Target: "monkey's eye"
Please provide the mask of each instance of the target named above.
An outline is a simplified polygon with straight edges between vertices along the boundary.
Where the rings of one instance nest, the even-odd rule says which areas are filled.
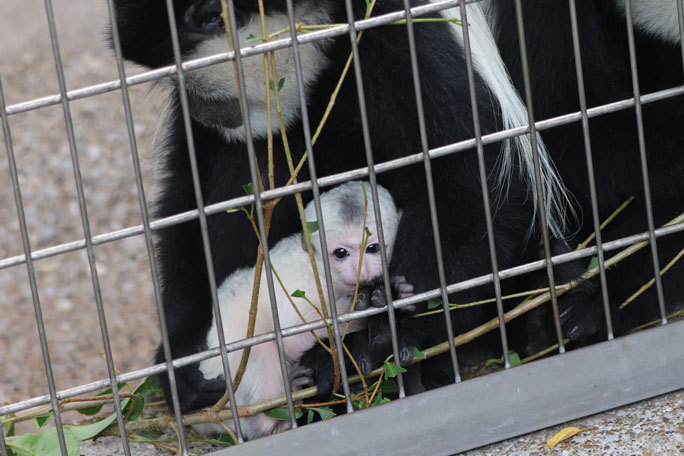
[[[333,255],[338,259],[343,259],[348,256],[349,256],[349,251],[343,248],[338,248],[333,251]]]
[[[373,254],[379,253],[380,251],[380,247],[378,243],[374,243],[369,245],[366,247],[366,253]]]

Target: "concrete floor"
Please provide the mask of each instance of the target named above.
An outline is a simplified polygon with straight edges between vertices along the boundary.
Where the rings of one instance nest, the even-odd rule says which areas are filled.
[[[569,456],[575,455],[592,456],[672,456],[684,454],[684,390],[675,392],[581,419],[460,454],[464,456],[539,456],[546,455]],[[588,429],[550,449],[545,443],[560,430],[570,426]]]

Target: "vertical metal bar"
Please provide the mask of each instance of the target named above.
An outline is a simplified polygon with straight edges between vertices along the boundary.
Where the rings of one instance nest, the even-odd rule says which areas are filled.
[[[152,234],[150,227],[150,219],[142,177],[141,167],[136,139],[128,88],[122,54],[117,21],[113,4],[113,0],[107,0],[108,5],[112,36],[121,86],[123,102],[131,152],[134,168],[137,190],[143,225],[144,235],[149,261],[156,306],[163,339],[168,346],[168,334],[160,286],[160,282]],[[166,359],[172,395],[177,394],[177,390],[170,355]],[[233,419],[237,430],[239,428],[239,417],[234,409]],[[231,395],[231,404],[235,402]],[[228,387],[232,390],[232,384]]]
[[[592,216],[594,231],[596,239],[598,261],[601,287],[608,340],[614,337],[604,261],[604,255],[600,225],[600,218],[598,208],[598,203],[591,145],[587,110],[586,95],[581,58],[576,6],[575,0],[569,0],[570,15],[572,31],[574,55],[580,105],[582,126],[590,194],[592,206]]]
[[[50,400],[54,416],[60,450],[63,456],[67,456],[66,444],[63,433],[64,432],[56,394],[55,382],[49,352],[46,332],[43,319],[35,271],[31,254],[31,250],[29,237],[15,158],[14,154],[1,79],[0,80],[0,114],[2,118],[3,131],[7,153],[10,173],[13,187],[24,252],[38,329],[38,331],[50,396]]]
[[[8,449],[5,441],[5,437],[4,435],[5,431],[4,427],[1,423],[0,426],[0,455],[4,456],[8,456]],[[3,109],[4,111],[4,106]]]
[[[406,25],[409,44],[409,48],[419,128],[428,195],[435,251],[442,301],[451,360],[454,371],[454,381],[458,383],[461,379],[456,354],[448,297],[446,289],[447,285],[443,261],[442,246],[435,197],[431,160],[429,156],[429,147],[425,122],[425,118],[418,65],[413,23],[409,0],[404,0],[404,7],[406,14]],[[503,355],[507,356],[507,349]]]
[[[467,15],[467,8],[464,1],[459,3],[467,71],[475,137],[477,146],[477,152],[481,186],[490,255],[490,260],[492,267],[493,281],[502,347],[505,369],[510,367],[508,344],[504,316],[498,261],[496,247],[487,180],[487,173],[485,166],[478,102],[475,90],[475,81]]]
[[[266,234],[262,202],[256,161],[250,121],[244,70],[240,53],[240,45],[233,0],[228,0],[227,2],[235,55],[235,60],[238,72],[238,82],[240,90],[241,104],[244,110],[243,114],[246,144],[248,149],[248,155],[251,178],[254,185],[254,193],[258,228],[264,256],[264,266],[272,312],[276,341],[277,345],[284,388],[292,429],[297,427],[292,394],[289,382],[282,333],[279,318],[270,258],[270,251]]]
[[[684,70],[684,0],[676,0],[677,8],[678,21],[680,37],[680,48],[682,56],[682,64]]]
[[[521,0],[515,0],[516,15],[520,50],[525,93],[525,101],[528,112],[528,119],[530,131],[530,139],[533,151],[533,157],[536,191],[537,189],[537,202],[540,215],[540,223],[542,231],[547,273],[551,298],[553,314],[559,349],[559,353],[565,353],[562,330],[560,322],[553,268],[550,260],[551,256],[551,252],[545,206],[545,200],[544,196],[540,170],[536,128],[534,122],[534,114],[529,69],[522,10]]]
[[[45,0],[45,5],[57,74],[71,155],[72,164],[76,186],[90,272],[93,287],[108,373],[110,379],[114,403],[113,403],[122,440],[122,447],[126,456],[130,456],[130,450],[125,428],[125,422],[120,401],[113,358],[97,269],[94,249],[87,210],[77,148],[67,93],[65,77],[61,57],[51,0]]]
[[[349,33],[353,56],[353,61],[362,128],[366,158],[369,170],[369,180],[371,184],[371,191],[374,207],[374,212],[378,229],[378,236],[381,252],[381,260],[387,305],[388,318],[390,326],[390,334],[395,362],[399,365],[398,336],[396,326],[396,319],[392,302],[391,279],[389,272],[389,263],[385,246],[384,234],[377,190],[377,178],[375,173],[366,102],[361,69],[360,55],[358,51],[357,34],[354,22],[354,16],[350,0],[345,0],[348,22],[350,26]],[[397,380],[399,391],[399,397],[403,398],[405,394],[403,375],[399,373]],[[456,364],[455,372],[458,372]]]
[[[647,161],[642,107],[637,67],[636,54],[631,9],[631,0],[625,0],[625,12],[627,28],[630,62],[634,97],[638,139],[640,154],[646,211],[650,243],[653,262],[654,274],[661,318],[661,324],[666,324],[667,320],[664,299],[656,240],[654,230],[653,212]]]
[[[302,65],[296,33],[296,27],[294,15],[294,8],[292,0],[286,0],[294,58],[302,121],[310,175],[316,214],[319,225],[321,252],[327,252],[327,240],[320,202],[320,195],[311,136],[310,122],[305,94]],[[353,409],[344,356],[337,317],[337,313],[330,265],[328,255],[322,255],[325,277],[327,284],[330,313],[332,319],[333,335],[335,341],[340,369],[340,378],[345,398],[347,413],[352,413]]]
[[[357,33],[354,22],[354,15],[351,0],[345,0],[345,4],[349,29],[349,35],[352,52],[352,61],[354,68],[359,105],[366,158],[369,170],[369,180],[371,184],[371,194],[374,206],[374,213],[378,227],[378,236],[381,252],[381,261],[387,306],[387,310],[394,361],[399,364],[398,338],[394,310],[392,303],[391,280],[389,273],[389,264],[385,247],[384,235],[377,191],[377,181],[374,166],[365,97],[361,69],[361,65],[357,42]],[[400,398],[405,397],[405,390],[403,376],[400,372],[396,378],[399,391],[398,392]]]
[[[230,398],[230,405],[234,419],[235,429],[239,442],[243,441],[231,380],[232,378],[225,345],[225,340],[217,293],[217,289],[207,225],[207,221],[201,188],[193,134],[189,111],[189,105],[185,83],[185,73],[182,67],[182,57],[172,0],[166,0],[167,11],[170,28],[172,44],[178,80],[178,89],[187,143],[194,190],[198,212],[198,216],[213,308],[225,378]],[[187,444],[185,440],[177,394],[174,387],[172,391],[172,398],[183,454],[187,454]],[[167,334],[163,333],[163,341],[165,356],[169,370],[169,378],[171,379],[172,370],[171,362],[172,358]]]

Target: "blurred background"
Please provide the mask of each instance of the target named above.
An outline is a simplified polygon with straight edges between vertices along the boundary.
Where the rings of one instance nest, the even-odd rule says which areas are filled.
[[[10,116],[9,120],[32,250],[37,250],[84,238],[62,104]],[[142,224],[121,93],[116,91],[70,103],[91,228],[94,235]],[[89,267],[84,250],[35,261],[38,287],[57,390],[108,377]],[[124,372],[150,365],[156,343],[160,340],[147,252],[143,236],[137,236],[95,247],[97,266],[116,367]],[[0,0],[0,74],[7,106],[60,93],[44,3],[40,0]],[[0,269],[0,403],[5,404],[48,393],[26,264]],[[53,0],[53,7],[68,91],[118,79],[116,60],[105,39],[109,20],[106,0]],[[19,226],[3,134],[0,130],[0,253],[0,262],[23,253]],[[160,106],[150,84],[130,88],[137,138],[145,175],[145,191],[151,193],[150,163],[153,135],[158,121]],[[128,75],[140,72],[141,68],[127,66]]]

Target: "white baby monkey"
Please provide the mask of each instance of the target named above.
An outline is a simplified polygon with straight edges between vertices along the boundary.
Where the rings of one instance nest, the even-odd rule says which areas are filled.
[[[326,254],[329,260],[337,312],[342,314],[350,312],[357,281],[362,285],[382,276],[381,258],[377,227],[369,183],[352,180],[320,195],[320,199],[328,250]],[[297,233],[281,240],[270,250],[270,259],[286,290],[274,278],[275,294],[281,328],[290,327],[320,319],[320,302],[303,233]],[[276,341],[270,341],[252,347],[247,366],[235,397],[238,405],[246,405],[283,395],[284,389]],[[238,269],[219,286],[218,295],[226,344],[246,338],[255,267]],[[298,359],[317,342],[309,331],[284,338],[284,351],[288,361],[289,381],[295,391],[310,381],[298,371]],[[391,255],[400,218],[400,214],[387,190],[378,185],[378,196],[387,255]],[[277,420],[262,414],[240,420],[243,433],[248,439],[289,429],[289,421]],[[262,275],[254,336],[274,331],[270,300],[264,271]],[[216,378],[224,373],[220,356],[200,362],[200,371],[207,380]],[[328,296],[323,270],[323,257],[320,245],[320,232],[314,231],[311,240],[326,300]],[[380,306],[385,304],[384,294],[364,292],[357,302],[355,310],[366,308],[370,305]],[[403,277],[395,277],[392,284],[400,298],[412,294],[413,288]],[[218,341],[215,318],[205,341],[208,347],[217,347]],[[227,353],[231,369],[237,369],[243,350]],[[310,202],[305,209],[306,221],[316,221],[314,202]],[[365,322],[357,320],[349,326],[349,331],[357,331],[365,327]],[[295,290],[302,290],[309,301],[291,296]],[[317,336],[326,337],[326,328],[315,330]],[[359,272],[362,242],[366,242]],[[290,299],[294,302],[300,314],[294,309]]]

